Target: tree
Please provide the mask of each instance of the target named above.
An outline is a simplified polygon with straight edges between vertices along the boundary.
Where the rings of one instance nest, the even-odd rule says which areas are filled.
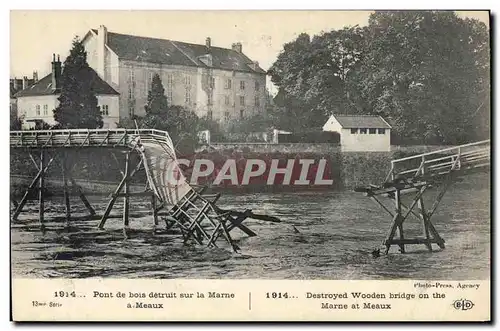
[[[135,122],[141,128],[149,128],[167,131],[181,154],[186,154],[193,153],[198,140],[197,136],[199,129],[199,119],[195,113],[183,107],[174,105],[169,105],[164,94],[165,91],[159,74],[154,74],[152,81],[151,88],[148,92],[148,102],[145,106],[146,115],[142,117],[136,117],[132,119],[122,120],[119,126],[125,128],[136,128]]]
[[[59,127],[64,128],[101,128],[103,123],[97,99],[92,87],[94,76],[87,62],[87,54],[83,45],[79,38],[75,37],[72,43],[72,48],[69,55],[64,62],[64,66],[61,77],[61,93],[58,99],[60,104],[54,111],[54,119],[59,123]]]
[[[476,20],[462,19],[452,12],[414,11],[392,11],[390,12],[376,12],[370,16],[365,47],[359,67],[349,82],[352,92],[357,94],[363,101],[364,112],[383,115],[392,124],[394,132],[403,140],[421,143],[441,143],[454,144],[463,143],[477,138],[477,122],[474,118],[477,110],[484,109],[480,114],[489,113],[489,36],[485,25]]]
[[[363,41],[365,29],[355,26],[332,31],[313,37],[303,33],[295,41],[285,44],[283,50],[276,61],[269,70],[273,83],[279,87],[276,105],[284,111],[290,117],[294,118],[294,129],[302,129],[321,126],[330,113],[346,113],[357,112],[358,107],[355,101],[351,99],[346,86],[346,81],[357,66],[363,50]],[[279,123],[278,126],[287,126],[292,123]],[[286,121],[286,116],[281,118]]]
[[[162,83],[160,76],[156,74],[152,77],[151,88],[148,92],[147,103],[145,106],[146,114],[164,114],[169,110],[167,97],[165,95],[165,90]]]
[[[12,131],[21,130],[22,128],[22,120],[16,116],[18,115],[12,112],[10,114],[10,130]]]

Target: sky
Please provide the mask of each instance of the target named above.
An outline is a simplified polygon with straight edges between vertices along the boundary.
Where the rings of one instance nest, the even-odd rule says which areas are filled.
[[[60,54],[62,61],[66,58],[75,35],[82,37],[92,28],[96,28],[104,24],[110,32],[169,39],[193,43],[204,44],[206,37],[210,37],[213,46],[230,48],[232,43],[240,41],[243,46],[243,52],[253,60],[258,61],[262,68],[268,70],[282,49],[284,44],[293,40],[301,33],[305,32],[312,35],[346,26],[366,25],[371,12],[367,11],[166,11],[157,10],[141,11],[71,10],[33,10],[28,11],[20,10],[10,12],[10,77],[32,76],[34,70],[38,71],[39,79],[50,73],[52,54]],[[469,12],[458,12],[459,16],[476,18],[488,24],[488,11]]]

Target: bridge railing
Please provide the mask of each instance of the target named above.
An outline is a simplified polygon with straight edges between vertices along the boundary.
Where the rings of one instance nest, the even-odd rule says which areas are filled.
[[[433,175],[445,174],[451,171],[458,170],[465,168],[487,166],[490,162],[490,140],[486,140],[477,142],[444,149],[402,158],[391,161],[391,169],[386,179],[386,181],[401,177],[414,178],[428,174]]]
[[[77,147],[92,146],[115,147],[119,146],[124,147],[131,147],[131,144],[141,141],[153,141],[165,143],[171,145],[172,142],[168,132],[154,129],[68,129],[64,130],[43,130],[21,131],[10,131],[10,147],[17,147],[46,148],[55,147]]]

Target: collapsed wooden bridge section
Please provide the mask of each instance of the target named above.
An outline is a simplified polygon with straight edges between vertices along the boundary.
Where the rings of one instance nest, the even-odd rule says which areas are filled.
[[[392,218],[392,225],[383,243],[386,248],[385,253],[388,253],[392,245],[398,245],[401,252],[405,253],[405,245],[414,244],[423,244],[427,246],[428,250],[432,252],[432,244],[437,244],[441,249],[445,249],[445,241],[440,235],[433,224],[431,219],[449,186],[460,177],[476,172],[488,171],[490,167],[490,141],[486,140],[454,147],[393,160],[391,162],[391,169],[382,185],[372,185],[357,187],[355,191],[364,193],[383,209]],[[422,221],[422,237],[410,238],[405,237],[403,224],[411,215]],[[427,209],[424,203],[424,193],[431,188],[437,188],[437,194],[431,207]],[[394,203],[395,208],[390,208],[382,201],[381,197],[385,197]],[[404,195],[411,196],[410,204],[403,203],[402,199]],[[400,238],[395,237],[397,231]]]
[[[280,222],[276,217],[254,214],[251,210],[239,211],[222,209],[216,205],[220,195],[205,195],[206,187],[194,187],[187,182],[178,164],[173,143],[167,132],[158,130],[142,129],[133,130],[125,129],[108,130],[102,129],[85,130],[14,131],[10,133],[10,148],[26,150],[38,173],[33,179],[19,202],[11,198],[15,208],[11,219],[16,222],[27,202],[34,194],[38,193],[39,215],[40,226],[44,229],[44,201],[45,177],[50,166],[56,164],[60,167],[62,179],[67,222],[71,217],[70,195],[75,192],[80,198],[92,217],[99,219],[98,229],[103,229],[117,200],[123,198],[123,212],[120,216],[123,220],[123,227],[125,235],[129,226],[130,212],[130,198],[136,196],[151,197],[151,212],[155,229],[159,224],[160,219],[164,221],[167,230],[177,228],[181,233],[185,242],[193,240],[199,244],[205,244],[210,247],[217,246],[217,240],[222,237],[236,252],[237,248],[230,234],[236,227],[251,237],[257,234],[243,224],[247,217],[272,222]],[[114,152],[125,153],[125,163],[121,171],[122,179],[112,194],[102,215],[98,215],[71,174],[71,168],[68,164],[67,150],[98,148],[107,149],[117,162]],[[144,191],[138,192],[130,192],[131,180],[139,171],[144,171],[147,178]],[[138,162],[134,164],[131,155],[138,154]]]

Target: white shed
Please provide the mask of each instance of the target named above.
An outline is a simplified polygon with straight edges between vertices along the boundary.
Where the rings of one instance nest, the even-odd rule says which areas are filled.
[[[391,127],[381,116],[375,115],[331,115],[327,122],[323,125],[323,131],[332,131],[340,133],[341,150],[347,152],[351,151],[390,152],[390,133]]]

